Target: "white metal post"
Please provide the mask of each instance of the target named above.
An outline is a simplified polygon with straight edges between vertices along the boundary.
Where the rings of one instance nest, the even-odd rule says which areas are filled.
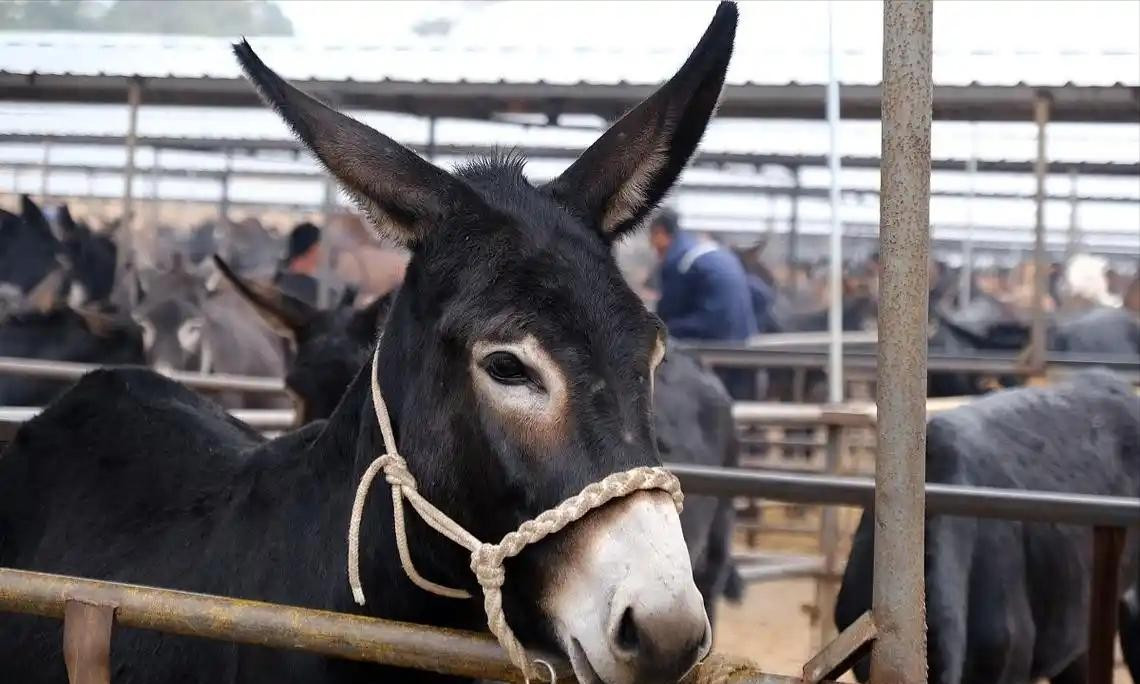
[[[974,207],[977,182],[977,123],[972,123],[971,128],[971,155],[967,163],[966,169],[968,178],[968,192],[966,202],[966,236],[963,247],[963,261],[959,291],[959,308],[965,308],[971,300],[973,295],[973,270],[974,256],[973,252],[974,242]]]
[[[1069,225],[1066,248],[1066,260],[1075,255],[1080,249],[1082,240],[1080,235],[1079,216],[1078,175],[1076,169],[1071,169],[1069,174],[1070,180],[1070,185],[1069,202],[1070,206]]]
[[[132,79],[128,86],[128,126],[126,144],[126,162],[123,177],[122,215],[117,234],[117,251],[116,277],[127,289],[127,303],[132,309],[137,303],[139,295],[135,286],[135,277],[127,277],[134,259],[134,205],[133,188],[136,163],[138,114],[141,101],[141,83],[136,79]]]
[[[842,284],[843,257],[842,250],[842,224],[840,218],[840,153],[838,145],[840,118],[840,108],[834,21],[834,2],[828,2],[829,80],[827,90],[827,117],[829,129],[829,155],[830,185],[829,189],[831,221],[829,277],[830,298],[829,311],[829,361],[828,365],[829,401],[835,403],[842,402],[844,397],[842,326],[843,299]]]

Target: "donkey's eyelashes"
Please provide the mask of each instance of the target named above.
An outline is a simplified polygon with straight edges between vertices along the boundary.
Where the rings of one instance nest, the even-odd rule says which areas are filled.
[[[486,356],[482,362],[482,366],[489,376],[497,382],[504,385],[514,385],[533,384],[542,390],[542,383],[532,374],[524,363],[513,353],[506,351],[495,351]]]

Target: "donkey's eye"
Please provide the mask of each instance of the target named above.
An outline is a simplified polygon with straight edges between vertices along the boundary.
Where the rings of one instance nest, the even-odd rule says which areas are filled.
[[[509,352],[497,351],[486,356],[482,365],[490,377],[500,384],[509,385],[519,385],[532,382],[525,365],[518,357]]]

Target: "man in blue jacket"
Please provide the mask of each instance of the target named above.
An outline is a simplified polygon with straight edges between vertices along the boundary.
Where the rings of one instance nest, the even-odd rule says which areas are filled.
[[[758,331],[746,274],[737,256],[713,242],[699,240],[681,230],[677,212],[664,208],[650,223],[650,242],[661,258],[660,293],[657,311],[672,336],[684,340],[731,342],[745,342]],[[736,399],[750,399],[756,395],[755,373],[747,369],[721,369],[717,370],[730,394]]]

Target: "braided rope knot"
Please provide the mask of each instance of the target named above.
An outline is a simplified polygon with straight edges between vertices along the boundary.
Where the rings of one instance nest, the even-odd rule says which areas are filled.
[[[470,567],[478,583],[485,590],[499,590],[505,582],[505,569],[503,565],[504,558],[499,545],[483,544],[472,553]]]
[[[380,391],[376,373],[378,348],[371,371],[372,398],[386,452],[372,462],[361,477],[353,504],[348,535],[348,576],[354,599],[361,606],[365,600],[359,574],[359,531],[367,494],[376,475],[382,471],[391,488],[395,537],[400,563],[409,580],[425,591],[450,598],[471,598],[470,592],[437,584],[420,576],[411,560],[404,517],[404,503],[408,503],[431,528],[471,553],[470,568],[484,595],[484,606],[489,628],[513,664],[521,670],[527,682],[536,677],[537,669],[507,622],[502,603],[502,588],[506,580],[504,564],[507,559],[517,556],[524,548],[560,531],[593,510],[615,499],[641,491],[658,490],[670,494],[678,513],[683,509],[683,496],[679,482],[673,474],[661,467],[644,466],[610,474],[509,532],[496,544],[482,542],[420,495],[415,478],[408,469],[405,459],[397,453],[394,435],[386,406]]]
[[[380,464],[385,476],[386,481],[393,487],[401,487],[411,491],[417,491],[417,484],[414,477],[407,468],[406,460],[397,453],[390,453],[379,457]]]

